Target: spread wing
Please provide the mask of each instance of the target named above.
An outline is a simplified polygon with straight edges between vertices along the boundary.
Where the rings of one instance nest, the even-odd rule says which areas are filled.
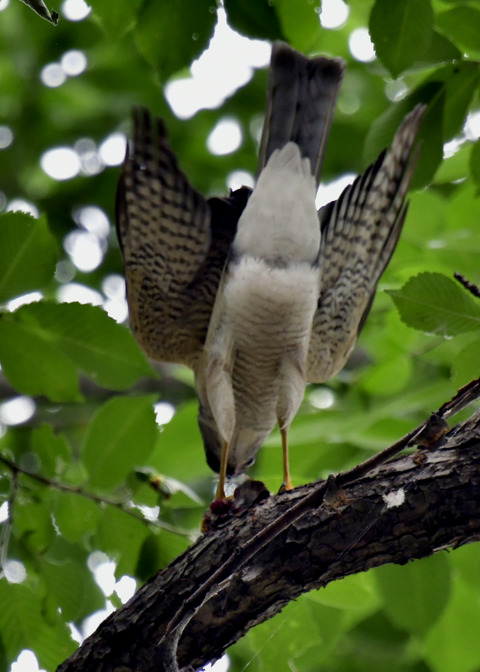
[[[249,195],[247,188],[239,190],[226,199],[206,199],[190,185],[168,144],[164,124],[160,119],[153,120],[146,109],[135,109],[134,114],[134,140],[128,151],[117,191],[116,214],[117,230],[124,261],[131,329],[140,345],[149,356],[156,360],[182,363],[194,368],[205,339],[218,286],[230,244],[235,234],[237,222]]]
[[[390,151],[386,152],[345,190],[337,201],[326,206],[319,213],[322,230],[320,253],[321,275],[320,299],[313,323],[307,363],[307,380],[311,382],[325,382],[343,367],[349,357],[372,304],[377,284],[395,249],[407,211],[405,199],[413,172],[416,156],[411,160],[412,150],[425,108],[419,105],[406,117],[395,135]]]

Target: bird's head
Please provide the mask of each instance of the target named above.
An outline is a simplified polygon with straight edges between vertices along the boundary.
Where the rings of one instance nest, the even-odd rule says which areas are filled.
[[[207,463],[214,472],[219,473],[220,467],[223,443],[208,405],[199,403],[198,423],[203,440]],[[255,460],[254,456],[263,441],[252,440],[254,437],[249,437],[247,441],[248,445],[242,445],[246,437],[238,436],[235,432],[229,452],[229,460],[227,466],[227,475],[231,476],[240,474],[253,464]],[[241,456],[245,456],[245,459],[237,459]],[[243,450],[237,451],[241,446]]]
[[[219,473],[220,469],[220,465],[222,448],[222,442],[215,422],[209,408],[200,402],[199,406],[198,423],[204,445],[206,455],[206,459],[209,466],[214,472]],[[230,468],[228,472],[230,476],[233,472],[233,468]]]

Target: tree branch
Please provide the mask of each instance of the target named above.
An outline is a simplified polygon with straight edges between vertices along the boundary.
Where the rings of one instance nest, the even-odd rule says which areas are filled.
[[[175,640],[179,637],[177,656],[181,670],[196,669],[218,657],[253,626],[269,618],[302,593],[348,575],[390,562],[402,564],[411,559],[427,556],[443,548],[454,547],[480,539],[480,411],[469,420],[458,426],[431,446],[401,457],[367,473],[358,472],[356,480],[339,488],[333,481],[327,489],[325,480],[259,501],[268,493],[249,484],[239,490],[231,508],[215,519],[216,527],[140,589],[126,605],[110,616],[57,671],[103,672],[118,671],[154,672],[175,670]],[[245,560],[245,549],[270,526],[279,530]],[[308,500],[312,504],[297,519],[290,513]],[[289,520],[287,527],[277,523]]]

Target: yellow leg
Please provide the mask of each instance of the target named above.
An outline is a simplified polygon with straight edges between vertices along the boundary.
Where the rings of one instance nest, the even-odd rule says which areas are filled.
[[[282,485],[280,490],[285,491],[292,490],[293,487],[290,476],[289,464],[288,449],[288,438],[287,440],[288,429],[284,427],[281,431],[282,442],[283,464],[283,468],[284,476]]]
[[[227,462],[228,458],[229,442],[224,442],[222,447],[221,464],[219,475],[219,480],[215,496],[215,500],[227,500],[225,493],[224,488],[226,478],[227,470]]]

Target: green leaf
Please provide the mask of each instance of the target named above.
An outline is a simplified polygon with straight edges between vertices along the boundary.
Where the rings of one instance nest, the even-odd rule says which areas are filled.
[[[454,154],[445,158],[444,159],[435,175],[435,184],[442,184],[454,182],[463,181],[471,168],[472,143],[463,143]]]
[[[146,0],[140,11],[135,32],[135,39],[138,49],[151,65],[157,69],[163,82],[172,74],[190,66],[191,62],[202,53],[207,46],[212,35],[216,19],[215,7],[211,0],[163,0],[159,2],[155,0]]]
[[[387,290],[394,301],[403,321],[408,325],[417,329],[431,333],[436,333],[446,337],[469,331],[476,331],[480,329],[480,303],[475,301],[453,280],[439,273],[422,273],[410,279],[401,290]]]
[[[156,375],[127,329],[113,320],[99,307],[73,303],[58,304],[42,301],[23,306],[14,313],[3,316],[0,320],[0,357],[7,376],[19,391],[28,394],[44,394],[55,401],[77,401],[81,398],[78,386],[78,368],[97,383],[111,389],[122,390],[132,386],[143,375]]]
[[[52,426],[45,424],[34,430],[32,436],[32,448],[35,454],[40,461],[42,475],[48,477],[53,477],[61,475],[65,470],[71,459],[70,449],[66,439],[63,435],[55,435]]]
[[[42,288],[53,279],[57,257],[56,243],[48,228],[46,218],[42,216],[38,220],[22,212],[10,212],[0,216],[0,304],[21,295]]]
[[[375,569],[375,575],[380,592],[383,597],[385,610],[394,624],[414,634],[425,634],[440,617],[448,602],[450,594],[450,568],[447,556],[439,553],[423,559],[414,561],[402,566],[391,564],[384,565]]]
[[[42,560],[40,566],[41,574],[45,577],[47,590],[50,597],[54,599],[57,607],[61,608],[63,618],[68,621],[79,623],[94,611],[104,606],[104,597],[87,566],[86,562],[81,564],[72,560],[54,561],[48,561]]]
[[[135,573],[142,582],[146,581],[158,571],[162,566],[160,558],[160,546],[158,537],[150,533],[145,539],[141,547]]]
[[[162,430],[158,437],[154,453],[150,456],[149,464],[156,469],[159,473],[174,477],[184,482],[188,482],[192,478],[208,473],[212,474],[206,464],[203,446],[197,423],[198,407],[197,400],[184,404],[178,409],[173,418]],[[178,461],[177,448],[181,446],[182,460]]]
[[[411,376],[413,368],[412,360],[404,355],[391,357],[374,366],[368,368],[362,375],[359,382],[363,389],[369,394],[373,396],[381,396],[392,395],[402,390],[407,384]]]
[[[449,40],[446,37],[434,30],[429,48],[421,60],[424,63],[433,65],[437,65],[442,62],[449,63],[455,60],[460,60],[462,57],[462,52]]]
[[[377,55],[388,70],[396,77],[403,71],[422,58],[429,48],[433,34],[433,11],[429,0],[402,0],[402,2],[391,2],[391,0],[376,0],[371,12],[369,25],[370,33]]]
[[[475,378],[480,377],[480,339],[477,339],[465,347],[456,357],[453,364],[453,381],[455,386],[459,388]]]
[[[67,624],[62,624],[58,613],[55,622],[48,622],[45,618],[43,591],[39,590],[38,582],[28,581],[18,584],[9,584],[4,578],[0,583],[0,630],[9,660],[13,662],[21,650],[28,648],[35,651],[41,667],[53,671],[66,658],[71,654],[76,647],[69,635]]]
[[[478,37],[480,33],[480,11],[473,6],[459,5],[451,9],[437,14],[436,21],[438,27],[459,46],[467,51],[480,52],[480,46]]]
[[[478,616],[478,591],[467,585],[466,586],[458,577],[453,583],[452,597],[447,607],[443,612],[439,621],[424,642],[425,658],[429,666],[435,672],[446,672],[451,670],[455,672],[472,672],[480,668],[480,648],[478,644],[480,637],[480,620]]]
[[[445,74],[444,84],[446,96],[445,99],[444,124],[444,140],[450,139],[460,132],[463,126],[471,101],[477,90],[480,80],[480,63],[465,61],[452,66],[448,66],[440,71],[439,75]]]
[[[105,29],[110,38],[116,38],[124,33],[136,23],[139,8],[141,5],[142,0],[115,0],[115,3],[110,0],[90,0],[89,4]]]
[[[291,46],[303,52],[308,53],[319,39],[321,40],[322,34],[322,30],[318,14],[319,5],[309,0],[276,0],[275,5],[275,10],[280,21],[282,32]]]
[[[97,306],[75,303],[55,303],[42,301],[23,306],[15,313],[16,319],[30,325],[47,342],[53,343],[79,369],[98,384],[110,389],[121,390],[129,388],[142,376],[157,376],[136,343],[130,331],[110,318],[104,310]]]
[[[460,578],[462,582],[469,586],[475,594],[480,594],[480,544],[477,543],[467,544],[455,549],[450,556],[450,560],[452,564],[452,569],[455,576]]]
[[[21,393],[34,396],[43,395],[56,402],[78,401],[82,399],[79,389],[76,369],[69,359],[52,343],[44,339],[35,326],[17,322],[17,314],[5,314],[0,317],[0,361],[5,375],[16,390]]]
[[[422,124],[417,142],[420,148],[420,152],[410,187],[412,190],[421,188],[428,184],[433,178],[443,159],[443,122],[445,107],[445,95],[441,87],[437,88],[437,84],[433,83],[432,85],[428,84],[420,90],[420,96],[429,91],[431,94],[434,90],[435,93],[422,120]]]
[[[61,533],[65,538],[74,543],[77,542],[85,543],[91,537],[92,533],[96,528],[101,512],[99,504],[75,493],[61,492],[56,492],[53,497],[53,512],[56,524]]]
[[[460,62],[440,68],[430,75],[408,96],[390,108],[374,121],[369,130],[365,144],[365,157],[368,162],[372,162],[384,148],[389,146],[397,129],[405,115],[419,102],[428,104],[428,108],[422,122],[419,135],[421,151],[412,182],[412,188],[418,188],[425,185],[431,180],[443,158],[443,145],[446,140],[452,138],[462,127],[470,104],[480,81],[480,64],[469,62]]]
[[[116,562],[115,576],[119,579],[124,575],[135,576],[136,569],[141,548],[144,541],[151,533],[145,524],[113,506],[109,506],[105,510],[100,519],[97,533],[92,541],[92,546],[103,551]]]
[[[123,483],[134,467],[143,465],[153,448],[158,435],[153,408],[156,396],[151,395],[132,398],[122,397],[114,398],[105,403],[95,415],[87,430],[83,452],[83,462],[89,473],[89,482],[93,487],[108,490]]]
[[[46,501],[33,501],[23,500],[21,506],[15,507],[14,518],[14,531],[16,538],[21,539],[23,544],[35,553],[44,552],[50,545],[55,538],[55,530],[52,522],[49,497],[44,491]]]
[[[321,662],[328,652],[333,648],[346,628],[345,614],[342,610],[326,606],[310,599],[310,596],[303,595],[294,602],[290,602],[274,620],[269,620],[250,630],[247,636],[247,642],[251,647],[253,656],[262,650],[261,669],[272,671],[305,669],[296,665],[295,661],[310,649],[314,648],[316,655],[316,670],[323,669]]]
[[[187,549],[191,542],[187,537],[182,536],[166,531],[162,531],[161,535],[156,536],[158,548],[158,565],[156,569],[166,567],[183,553]],[[197,530],[200,528],[199,520],[194,524]]]
[[[351,575],[339,580],[329,583],[326,587],[312,593],[308,596],[313,600],[327,606],[368,613],[377,609],[380,605],[376,586],[373,579],[373,572],[364,572],[360,574]]]
[[[427,184],[431,180],[443,157],[443,125],[444,103],[445,99],[443,87],[441,82],[426,82],[416,89],[412,94],[388,109],[371,124],[365,143],[365,160],[369,163],[375,161],[380,152],[390,145],[397,130],[405,116],[419,103],[428,103],[428,108],[423,118],[418,138],[421,148],[419,159],[416,166],[412,184],[414,188]]]
[[[474,185],[467,182],[459,185],[446,201],[446,213],[454,237],[451,243],[459,245],[458,249],[462,251],[461,259],[457,260],[462,264],[460,271],[472,277],[478,270],[478,256],[480,252],[480,239],[477,233],[477,228],[480,215],[480,199],[476,198]],[[448,259],[451,259],[450,250],[448,250]]]
[[[250,37],[262,39],[267,39],[272,41],[286,39],[274,4],[266,0],[225,0],[224,4],[229,24],[237,31]]]

